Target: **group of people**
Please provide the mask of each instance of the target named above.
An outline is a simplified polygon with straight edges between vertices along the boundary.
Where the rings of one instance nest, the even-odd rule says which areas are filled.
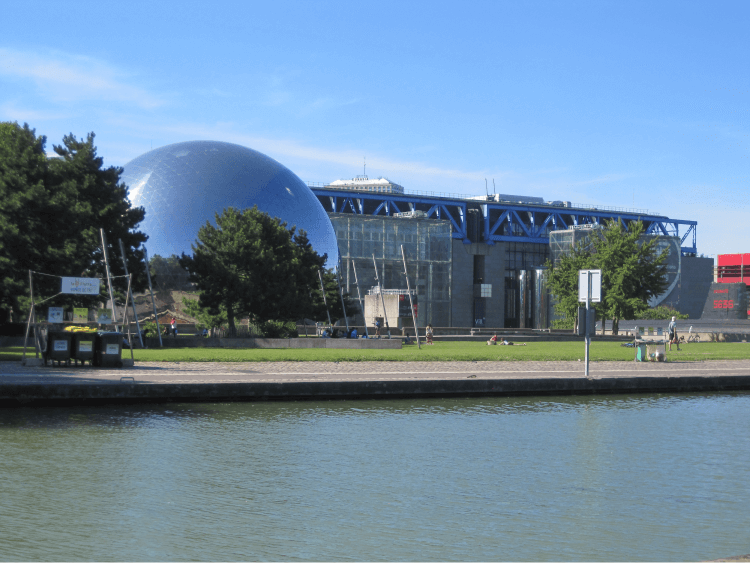
[[[497,333],[494,333],[492,337],[487,341],[487,345],[498,345],[498,342]],[[526,346],[526,343],[519,343],[517,344],[513,342],[511,342],[505,339],[504,339],[499,342],[499,345],[513,345]]]

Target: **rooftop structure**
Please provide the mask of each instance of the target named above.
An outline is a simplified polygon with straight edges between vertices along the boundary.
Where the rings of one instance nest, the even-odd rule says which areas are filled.
[[[466,244],[481,242],[491,245],[501,242],[549,244],[549,232],[574,228],[580,225],[600,225],[609,220],[621,221],[627,227],[632,222],[641,220],[645,226],[645,234],[679,238],[683,256],[697,255],[697,221],[674,219],[642,209],[634,209],[576,204],[562,201],[544,202],[543,198],[525,197],[526,202],[496,201],[494,195],[475,198],[453,194],[446,196],[414,192],[359,189],[353,180],[321,187],[309,186],[328,213],[350,213],[360,215],[398,216],[403,213],[421,211],[429,218],[451,221],[453,238],[462,240]]]
[[[349,180],[337,180],[325,186],[327,188],[382,193],[395,193],[404,194],[404,187],[392,182],[386,178],[382,177],[375,179],[370,179],[365,175],[361,175]]]

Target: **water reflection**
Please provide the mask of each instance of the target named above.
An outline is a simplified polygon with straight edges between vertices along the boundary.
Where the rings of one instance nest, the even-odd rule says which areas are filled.
[[[718,394],[566,397],[151,405],[60,409],[20,409],[0,411],[0,531],[1,559],[64,560],[82,559],[153,560],[221,559],[386,560],[669,560],[708,559],[747,552],[750,450],[749,393]]]

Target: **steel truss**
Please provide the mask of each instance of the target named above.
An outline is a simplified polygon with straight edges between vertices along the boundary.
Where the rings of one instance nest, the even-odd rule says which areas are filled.
[[[466,243],[477,242],[469,239],[467,223],[470,211],[480,212],[482,242],[489,244],[502,241],[523,242],[549,244],[549,232],[553,230],[563,230],[582,225],[600,225],[610,220],[621,221],[627,230],[631,222],[642,221],[646,228],[646,234],[680,237],[682,255],[697,254],[696,232],[697,221],[678,220],[658,215],[648,215],[616,211],[564,207],[553,205],[537,205],[437,197],[410,194],[358,192],[359,191],[310,187],[327,212],[392,216],[398,213],[417,212],[427,218],[449,220],[452,225],[452,236]]]

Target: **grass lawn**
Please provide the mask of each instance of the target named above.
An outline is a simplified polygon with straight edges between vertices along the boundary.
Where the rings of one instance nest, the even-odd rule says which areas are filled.
[[[278,361],[512,361],[575,361],[584,358],[584,342],[547,342],[531,343],[526,346],[488,346],[483,342],[440,342],[430,346],[423,345],[419,350],[416,345],[406,346],[399,350],[296,349],[230,349],[208,348],[158,349],[134,350],[135,361],[158,362],[245,362]],[[750,343],[724,343],[706,342],[685,344],[681,346],[682,351],[667,352],[668,361],[686,361],[750,359]],[[616,342],[592,342],[590,349],[590,361],[621,361],[634,360],[635,348],[627,348]],[[0,348],[0,361],[21,361],[22,347]],[[123,350],[123,357],[130,357],[130,350]],[[35,355],[32,348],[29,355]]]

